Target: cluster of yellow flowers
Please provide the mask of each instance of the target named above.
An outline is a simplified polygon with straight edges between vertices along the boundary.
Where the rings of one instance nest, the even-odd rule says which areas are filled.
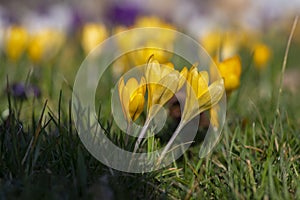
[[[11,25],[6,31],[4,39],[4,49],[6,54],[8,58],[14,61],[18,61],[22,56],[26,52],[31,61],[35,63],[40,62],[44,60],[48,60],[54,56],[64,43],[65,39],[65,35],[61,32],[57,30],[53,29],[44,29],[31,33],[24,27],[17,25]]]
[[[139,84],[135,78],[130,78],[124,85],[124,79],[122,78],[120,79],[118,87],[120,99],[124,115],[128,122],[135,121],[142,112],[144,107],[145,99],[146,87],[148,91],[148,102],[147,111],[151,112],[151,116],[154,116],[157,112],[157,110],[151,110],[152,106],[157,104],[164,105],[183,85],[185,79],[187,75],[187,68],[185,67],[180,73],[176,70],[174,70],[173,64],[169,63],[165,65],[161,65],[157,60],[153,60],[148,63],[146,67],[145,74],[141,79]]]
[[[86,54],[87,54],[108,37],[108,31],[104,25],[100,23],[89,23],[85,24],[82,30],[82,35],[81,44],[85,53]]]
[[[146,67],[144,75],[139,82],[134,78],[130,78],[125,82],[123,78],[120,79],[118,86],[118,90],[123,112],[128,123],[135,121],[144,110],[145,97],[146,89],[148,92],[147,118],[145,124],[153,118],[153,116],[159,111],[156,109],[150,109],[155,105],[163,106],[177,92],[186,84],[186,96],[185,105],[182,117],[182,121],[187,122],[202,112],[209,109],[219,102],[224,92],[224,84],[222,79],[217,80],[209,85],[209,77],[206,71],[198,72],[197,66],[193,66],[189,71],[185,66],[180,72],[174,69],[173,64],[169,63],[166,65],[162,65],[156,60],[150,60]]]
[[[241,44],[248,44],[245,34],[236,33],[235,31],[228,32],[221,37],[220,33],[215,31],[204,36],[200,41],[210,55],[214,55],[218,53],[218,48],[222,46],[221,57],[224,60],[215,60],[217,64],[220,74],[224,79],[226,92],[230,93],[238,88],[240,84],[240,79],[242,68],[241,60],[237,54],[238,49]],[[124,51],[134,49],[143,43],[146,48],[139,49],[136,51],[124,55],[117,60],[114,64],[113,72],[118,75],[123,73],[132,67],[132,65],[136,66],[144,64],[151,55],[154,55],[158,63],[168,63],[172,55],[171,54],[162,50],[167,48],[166,47],[172,48],[175,37],[169,31],[168,34],[162,34],[155,37],[151,36],[153,39],[145,41],[141,41],[141,38],[145,38],[145,35],[138,35],[133,32],[131,34],[126,34],[117,41],[119,48]],[[103,41],[108,37],[108,32],[103,24],[90,23],[85,25],[82,32],[82,46],[86,53],[90,51]],[[117,27],[112,31],[115,33],[119,33],[133,28],[152,27],[166,28],[175,30],[175,27],[167,23],[156,17],[139,17],[132,27],[125,27],[121,26]],[[270,57],[270,49],[262,43],[258,43],[254,49],[254,58],[255,66],[262,68],[266,65]],[[152,88],[150,86],[148,93],[151,93]],[[154,63],[154,69],[158,69]],[[151,104],[150,98],[147,104]]]
[[[36,31],[27,30],[26,27],[19,25],[12,25],[5,30],[4,44],[5,44],[4,48],[7,55],[11,60],[19,60],[22,55],[27,51],[29,58],[34,62],[39,62],[44,59],[48,58],[62,46],[66,38],[65,33],[53,28],[46,28]],[[81,34],[81,44],[85,54],[87,54],[98,45],[109,37],[109,29],[102,23],[87,23],[82,27]],[[153,27],[158,27],[162,28],[175,29],[174,27],[156,17],[141,17],[136,20],[135,24],[131,27],[115,27],[112,33],[118,33],[132,28]],[[145,62],[144,58],[149,56],[155,53],[158,61],[163,62],[170,58],[168,57],[160,51],[156,50],[145,49],[140,52],[138,56],[131,57],[131,61],[137,65]],[[160,45],[162,48],[167,45],[170,45],[173,40],[172,35],[160,35],[154,40],[148,41],[146,45],[151,46],[151,44]],[[137,37],[143,37],[141,36],[131,35],[130,38],[124,38],[124,40],[118,42],[120,48],[128,48],[137,45],[131,41],[139,41]]]
[[[43,61],[47,61],[55,56],[62,47],[66,40],[66,36],[64,32],[53,28],[46,28],[38,30],[33,32],[28,30],[24,27],[20,25],[12,25],[6,29],[4,39],[4,50],[7,56],[10,60],[17,61],[26,53],[27,53],[29,59],[34,63],[38,63]],[[86,23],[82,29],[81,44],[85,53],[87,54],[94,48],[104,40],[108,37],[108,32],[106,28],[103,24],[99,23]]]
[[[151,55],[155,54],[157,60],[161,63],[165,63],[169,61],[172,55],[172,54],[163,50],[167,47],[171,48],[174,40],[174,36],[168,32],[168,34],[153,35],[150,30],[148,33],[151,39],[145,35],[139,35],[133,32],[130,34],[128,33],[122,37],[118,37],[117,44],[119,49],[123,52],[131,51],[133,49],[138,49],[135,51],[127,54],[119,58],[114,64],[117,67],[114,67],[114,74],[118,75],[123,73],[129,69],[133,66],[143,65]],[[86,55],[87,54],[105,40],[109,37],[109,32],[107,28],[104,24],[100,23],[88,23],[83,26],[82,33],[81,44]],[[169,29],[175,29],[175,27],[165,22],[159,18],[151,16],[138,17],[135,22],[131,27],[119,26],[112,28],[112,34],[115,34],[135,28],[152,27],[164,28]],[[148,48],[140,48],[141,44]],[[148,38],[147,41],[143,41],[143,38]]]
[[[266,68],[270,59],[272,54],[270,49],[267,45],[260,41],[259,42],[260,35],[259,35],[248,30],[249,31],[230,31],[224,32],[216,31],[212,31],[206,34],[201,38],[200,37],[200,42],[208,52],[212,56],[216,55],[217,59],[215,61],[219,70],[220,74],[224,79],[226,92],[229,94],[238,88],[240,84],[240,79],[242,71],[242,66],[241,61],[238,55],[238,51],[243,47],[250,50],[253,54],[253,64],[257,69],[262,70]]]
[[[247,31],[211,31],[204,35],[199,40],[200,42],[212,57],[219,57],[215,61],[218,67],[220,74],[224,80],[226,92],[230,93],[239,87],[242,70],[242,65],[238,53],[240,47],[246,47],[253,52],[253,61],[255,67],[260,70],[266,67],[272,55],[271,49],[257,38],[261,38],[257,34]],[[7,56],[10,60],[17,61],[27,52],[28,57],[33,63],[37,63],[48,60],[54,57],[61,48],[66,39],[65,33],[52,28],[46,28],[39,31],[32,32],[19,25],[12,25],[6,31],[4,39],[4,49]],[[117,44],[121,51],[126,52],[133,49],[137,50],[122,56],[114,63],[113,72],[118,76],[132,67],[144,64],[151,55],[154,55],[158,63],[167,63],[171,60],[172,54],[163,49],[173,49],[175,37],[171,32],[163,32],[157,36],[150,31],[149,32],[150,37],[146,35],[140,35],[133,33],[124,35],[124,37],[118,37]],[[81,30],[81,45],[86,55],[98,45],[110,36],[111,33],[119,33],[133,28],[154,27],[177,30],[174,26],[156,17],[145,16],[137,18],[134,24],[130,27],[121,26],[115,27],[110,32],[106,26],[102,23],[86,23]],[[152,88],[150,87],[147,93],[151,93]],[[145,48],[140,49],[142,43]],[[143,38],[149,38],[152,39],[143,40]],[[152,64],[157,70],[156,64]],[[150,98],[147,104],[151,104]],[[145,77],[146,81],[150,78]]]
[[[122,73],[128,70],[132,65],[136,66],[144,64],[151,55],[155,55],[156,60],[160,63],[167,63],[170,59],[172,55],[168,52],[164,51],[164,49],[172,49],[175,35],[169,32],[161,31],[161,34],[157,35],[150,31],[142,35],[138,33],[134,32],[127,33],[125,37],[119,37],[117,44],[121,51],[126,52],[129,50],[136,49],[136,50],[123,56],[120,61],[120,63],[116,63],[119,69],[121,67],[123,68],[119,71]],[[136,20],[133,26],[129,27],[119,26],[115,28],[114,32],[117,33],[135,28],[153,27],[165,29],[171,29],[175,30],[175,27],[167,23],[156,17],[141,17]],[[142,49],[141,46],[147,47]],[[144,39],[147,38],[147,40]]]
[[[127,50],[134,49],[143,42],[146,48],[138,49],[138,50],[127,54],[118,59],[115,63],[113,70],[115,74],[119,75],[130,69],[132,65],[136,66],[144,64],[151,55],[155,55],[157,62],[162,63],[168,63],[172,55],[171,54],[162,50],[167,48],[166,47],[172,48],[175,37],[169,31],[168,34],[162,34],[155,37],[151,36],[153,39],[145,41],[141,41],[141,38],[148,38],[144,35],[138,35],[132,31],[132,34],[126,34],[117,41],[119,48],[125,52]],[[245,39],[240,35],[233,32],[229,32],[222,38],[218,32],[212,32],[201,39],[201,43],[209,53],[210,55],[214,55],[217,51],[219,46],[222,45],[222,58],[227,58],[221,61],[216,60],[221,76],[224,78],[226,92],[230,93],[238,88],[240,84],[240,79],[242,68],[240,58],[236,55],[238,47]],[[82,38],[82,45],[86,53],[87,53],[94,48],[108,37],[108,32],[103,24],[86,24],[83,29]],[[139,17],[132,27],[126,27],[120,26],[115,28],[114,33],[119,33],[133,28],[152,27],[166,28],[175,30],[175,27],[167,23],[156,17]],[[269,59],[270,53],[263,53],[268,50],[267,46],[257,45],[255,51],[254,58],[258,66],[264,67]],[[151,104],[150,98],[147,103]],[[148,48],[150,47],[156,47],[154,48]]]
[[[254,53],[253,60],[255,65],[258,69],[262,69],[266,67],[269,60],[270,60],[272,52],[269,46],[260,40],[262,36],[259,34],[249,30],[245,30],[235,31],[230,30],[228,31],[213,31],[209,32],[200,38],[200,42],[208,52],[209,54],[213,55],[219,53],[221,57],[225,59],[233,56],[243,47],[244,47]]]
[[[186,94],[183,112],[180,123],[173,135],[167,146],[162,153],[161,158],[163,158],[172,144],[175,138],[187,123],[201,113],[214,107],[221,99],[224,93],[224,81],[220,78],[210,84],[208,72],[204,71],[199,72],[196,66],[192,66],[189,71],[186,66],[180,71],[174,69],[174,66],[171,62],[164,65],[155,60],[151,57],[144,70],[144,74],[139,81],[135,78],[131,77],[126,82],[122,76],[118,84],[118,88],[119,96],[122,108],[123,114],[127,122],[127,127],[129,131],[132,123],[136,120],[144,110],[145,98],[146,90],[148,95],[147,113],[144,125],[138,136],[137,140],[135,144],[134,153],[138,150],[139,146],[147,131],[151,122],[162,107],[185,85]],[[217,116],[214,116],[214,125],[218,124]]]

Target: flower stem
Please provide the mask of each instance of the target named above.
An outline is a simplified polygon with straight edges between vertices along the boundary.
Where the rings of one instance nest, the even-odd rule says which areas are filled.
[[[180,132],[184,126],[185,126],[186,122],[182,121],[178,126],[176,130],[175,131],[167,144],[163,150],[160,157],[158,159],[157,165],[159,165],[160,164],[162,160],[165,156],[169,150],[171,146]]]
[[[135,144],[135,147],[133,152],[135,153],[138,149],[142,139],[143,139],[150,124],[151,118],[148,118],[145,123],[141,131],[137,140]]]
[[[125,146],[127,146],[129,138],[129,136],[131,129],[131,124],[129,121],[127,124],[126,134],[124,142]]]

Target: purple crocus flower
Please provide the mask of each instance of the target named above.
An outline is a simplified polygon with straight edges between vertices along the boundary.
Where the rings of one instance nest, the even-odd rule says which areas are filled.
[[[18,99],[27,99],[29,97],[33,96],[37,98],[39,98],[41,95],[41,91],[38,86],[34,85],[30,85],[32,84],[26,86],[24,83],[14,83],[10,89],[12,96]]]
[[[11,92],[12,96],[16,98],[25,99],[27,98],[26,93],[26,91],[25,84],[21,83],[14,83],[11,88]]]
[[[141,9],[135,5],[131,4],[115,4],[109,9],[108,14],[108,19],[111,23],[113,25],[122,25],[129,26],[133,25],[134,22],[137,16],[141,14]]]
[[[74,34],[74,32],[80,28],[83,24],[84,20],[84,16],[83,15],[78,9],[74,8],[72,10],[71,22],[70,29],[70,33]]]
[[[35,85],[30,85],[28,89],[30,89],[28,91],[30,94],[31,95],[37,98],[41,97],[41,90]]]

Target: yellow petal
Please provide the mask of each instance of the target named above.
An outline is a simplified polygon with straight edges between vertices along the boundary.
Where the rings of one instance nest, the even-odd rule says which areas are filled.
[[[222,75],[226,73],[232,73],[238,76],[242,75],[241,74],[241,62],[239,56],[236,56],[229,58],[225,60],[219,64],[219,67],[221,74]]]
[[[196,67],[192,66],[189,71],[187,75],[187,84],[188,84],[186,92],[187,93],[187,97],[190,97],[192,92],[193,92],[192,89],[193,91],[191,83],[192,77],[192,73],[191,73],[194,69]]]
[[[174,71],[174,65],[172,63],[168,63],[161,66],[161,72],[160,77],[162,78],[166,76],[173,71]]]
[[[126,86],[125,86],[122,91],[122,96],[121,94],[122,101],[121,99],[123,111],[125,116],[128,121],[129,121],[130,118],[128,117],[130,117],[129,112],[129,108],[130,104],[129,106],[130,99],[129,92]]]
[[[17,60],[20,58],[27,46],[28,40],[29,39],[27,31],[25,28],[18,26],[11,26],[8,31],[5,38],[4,42],[5,42],[5,50],[8,57],[13,60]]]
[[[154,60],[147,64],[146,71],[146,78],[148,83],[153,83],[154,81],[154,83],[159,81],[161,76],[160,75],[161,72],[160,65],[157,60]]]
[[[173,71],[167,75],[162,79],[159,82],[156,86],[153,96],[153,99],[155,103],[162,105],[166,103],[178,90],[179,73],[177,71]]]
[[[240,81],[239,77],[236,77],[238,76],[231,74],[233,75],[228,75],[225,80],[225,87],[226,91],[230,91],[234,90],[239,87],[240,83]]]
[[[118,85],[118,89],[120,97],[121,97],[123,88],[124,88],[124,79],[125,78],[121,77],[119,82]]]
[[[134,94],[137,90],[139,86],[138,81],[134,78],[130,78],[127,82],[125,86],[128,90],[130,96],[134,95]]]
[[[165,65],[165,66],[170,68],[173,69],[174,69],[174,64],[170,62],[167,63],[163,65]]]
[[[191,72],[191,81],[190,83],[193,90],[193,91],[198,98],[198,85],[199,75],[196,68]]]
[[[201,71],[200,73],[199,71],[198,83],[197,98],[199,98],[203,93],[204,92],[207,90],[208,86],[208,73],[205,71]]]
[[[125,108],[124,104],[123,93],[124,85],[124,81],[123,77],[121,77],[119,82],[118,85],[118,89],[120,101],[123,113],[126,119],[126,117],[127,117]]]
[[[201,75],[201,80],[202,78],[204,82],[205,81],[208,85],[209,80],[209,76],[207,71],[202,71],[200,72],[199,73],[200,77]]]
[[[241,62],[240,58],[238,57],[240,56],[235,56],[231,58],[232,65],[234,69],[234,73],[238,76],[240,76],[242,71]]]
[[[87,23],[89,24],[85,24],[82,31],[82,40],[81,42],[85,53],[89,53],[89,51],[90,51],[106,39],[108,35],[107,31],[105,26],[101,24],[91,23]]]
[[[125,117],[128,123],[132,119],[133,121],[137,119],[138,115],[139,116],[143,109],[144,104],[145,84],[145,80],[143,76],[140,81],[140,86],[138,83],[136,79],[134,78],[130,78],[124,85],[124,80],[122,76],[118,84],[118,89],[121,103],[123,112]]]
[[[253,59],[257,68],[259,69],[263,69],[265,67],[271,56],[271,51],[269,47],[267,45],[263,44],[259,44],[255,46],[254,55],[253,54]]]
[[[141,94],[137,94],[130,103],[129,111],[131,119],[134,121],[138,118],[141,113],[142,113],[144,105],[144,96]]]
[[[144,95],[146,91],[146,81],[144,77],[142,77],[139,84],[138,93],[142,93]]]
[[[227,92],[234,90],[239,87],[240,81],[241,70],[242,70],[240,58],[238,56],[234,56],[234,57],[229,58],[220,63],[219,63],[218,67],[221,75],[224,79],[225,83],[225,88]]]
[[[224,83],[223,78],[212,83],[208,88],[200,97],[198,100],[199,106],[199,113],[201,113],[206,110],[209,109],[219,102],[224,92]]]
[[[178,90],[180,90],[186,81],[187,80],[188,70],[185,66],[181,71],[180,73],[180,77],[178,85]]]

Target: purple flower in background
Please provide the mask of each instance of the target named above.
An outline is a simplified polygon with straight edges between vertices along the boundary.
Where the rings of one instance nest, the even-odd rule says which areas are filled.
[[[131,4],[127,3],[129,4],[115,4],[109,9],[108,14],[108,19],[111,23],[113,25],[123,25],[128,26],[133,25],[134,22],[137,16],[141,14],[141,9],[135,5]]]
[[[28,89],[29,94],[30,94],[35,97],[37,98],[41,97],[41,90],[35,85],[30,85]]]
[[[41,96],[41,90],[35,85],[29,85],[27,86],[23,83],[14,83],[10,89],[12,96],[18,99],[27,99],[29,97],[33,97],[31,96],[38,98]]]
[[[11,92],[12,96],[18,98],[22,99],[26,99],[27,98],[26,93],[26,89],[24,84],[22,83],[14,83],[11,88]]]
[[[78,11],[78,10],[74,8],[75,9],[72,9],[71,23],[70,28],[70,33],[73,33],[80,28],[83,24],[84,18],[81,12]]]
[[[9,10],[5,8],[0,6],[0,27],[3,26],[7,26],[11,24],[16,24],[18,21],[16,16],[12,14],[14,13],[13,12],[9,12]]]

